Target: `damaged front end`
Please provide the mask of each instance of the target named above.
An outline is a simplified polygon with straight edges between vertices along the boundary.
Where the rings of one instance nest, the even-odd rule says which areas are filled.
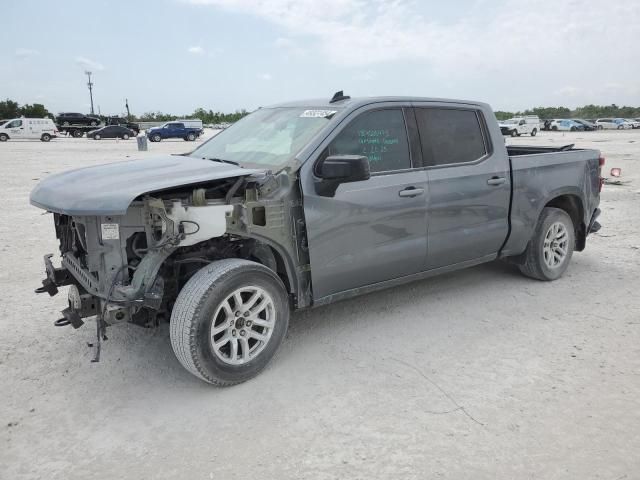
[[[122,215],[85,215],[54,213],[53,217],[61,254],[60,267],[54,266],[51,253],[44,258],[46,277],[36,292],[56,295],[60,286],[69,286],[69,304],[55,324],[80,327],[87,317],[96,317],[98,340],[97,360],[99,356],[100,340],[105,339],[106,326],[127,322],[146,327],[157,326],[161,320],[169,320],[173,304],[181,288],[192,275],[204,266],[216,260],[226,258],[242,258],[260,262],[278,273],[289,288],[294,306],[307,306],[310,302],[310,286],[303,215],[297,184],[285,173],[275,176],[267,172],[207,182],[138,195]]]

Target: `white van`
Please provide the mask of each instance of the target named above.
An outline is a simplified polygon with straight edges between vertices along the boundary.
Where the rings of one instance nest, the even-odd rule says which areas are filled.
[[[538,116],[524,116],[522,117],[516,117],[500,122],[499,123],[500,128],[503,135],[509,135],[513,137],[522,135],[523,134],[529,134],[534,137],[538,132],[540,128],[540,121]]]
[[[52,120],[47,118],[41,118],[37,119],[24,117],[10,120],[0,126],[0,143],[11,139],[39,139],[44,142],[48,142],[52,138],[57,137],[58,131]]]

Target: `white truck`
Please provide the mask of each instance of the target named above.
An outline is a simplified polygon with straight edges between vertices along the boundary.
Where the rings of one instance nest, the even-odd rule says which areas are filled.
[[[499,122],[499,126],[503,135],[509,135],[513,137],[519,136],[523,134],[529,134],[534,137],[538,132],[540,128],[540,121],[538,116],[523,116],[521,117],[516,117]]]
[[[22,118],[10,119],[0,126],[0,142],[4,142],[10,139],[39,139],[44,142],[48,142],[53,138],[57,137],[59,133],[56,126],[52,120],[48,118]]]

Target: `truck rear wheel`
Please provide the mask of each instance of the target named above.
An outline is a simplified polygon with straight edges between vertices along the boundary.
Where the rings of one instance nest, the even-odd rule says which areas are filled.
[[[156,142],[160,142],[162,139],[162,137],[158,134],[156,134],[151,137],[152,141]]]
[[[563,210],[556,208],[548,207],[543,209],[532,237],[524,254],[524,263],[519,267],[521,272],[529,277],[545,281],[551,281],[560,277],[566,270],[570,262],[575,246],[575,231],[571,217]]]
[[[196,137],[195,134],[191,133],[189,133],[186,138],[189,141],[195,141]]]
[[[230,386],[247,380],[258,374],[271,360],[284,337],[288,327],[289,311],[287,292],[281,280],[273,271],[258,263],[239,259],[226,259],[214,262],[198,271],[185,285],[180,292],[173,307],[170,323],[170,338],[175,355],[183,366],[194,375],[209,383],[220,386]]]
[[[537,130],[535,127],[531,132],[531,136],[536,136],[537,134]]]
[[[72,136],[75,138],[81,138],[83,136],[83,132],[80,130],[75,130],[72,132]]]
[[[41,137],[41,141],[45,142],[49,142],[51,139],[51,135],[44,133]]]

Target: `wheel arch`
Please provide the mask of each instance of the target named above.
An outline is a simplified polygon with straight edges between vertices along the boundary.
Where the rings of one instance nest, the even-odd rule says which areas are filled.
[[[576,242],[576,250],[580,251],[584,250],[586,242],[586,231],[584,202],[580,196],[574,193],[563,193],[552,198],[545,203],[542,210],[539,212],[538,219],[544,208],[551,207],[557,208],[566,212],[571,218],[574,226]]]

